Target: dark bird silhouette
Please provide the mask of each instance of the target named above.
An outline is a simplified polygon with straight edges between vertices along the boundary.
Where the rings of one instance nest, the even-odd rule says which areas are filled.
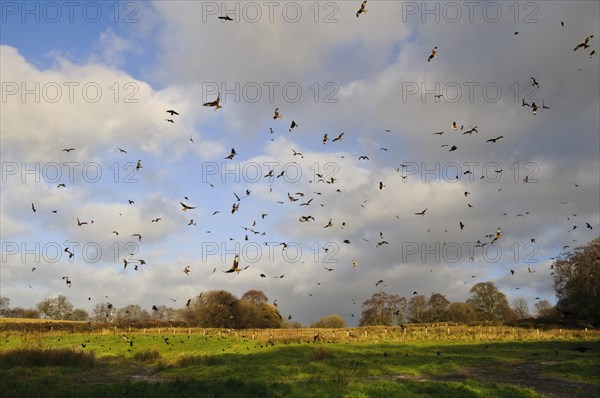
[[[66,149],[62,149],[62,151],[69,153],[71,151],[75,150],[75,148],[64,148]]]
[[[220,104],[220,93],[218,93],[216,100],[209,102],[204,103],[203,106],[211,107],[215,107],[215,111],[223,107]]]
[[[425,209],[421,212],[417,212],[413,214],[418,215],[424,216],[426,212],[429,209],[427,208]]]
[[[291,124],[288,130],[289,130],[290,133],[294,128],[298,127],[298,124],[294,121],[292,120]]]
[[[142,237],[138,232],[137,234],[133,234],[130,236],[134,237],[132,236],[138,237],[138,240],[141,241]]]
[[[163,119],[166,121],[170,123],[174,123],[173,124],[175,123],[173,119]]]
[[[279,108],[277,107],[274,112],[273,120],[274,118],[275,120],[281,118],[282,116],[279,112]]]
[[[118,148],[118,150],[122,153],[127,153],[127,151],[121,148]]]
[[[32,203],[31,206],[33,212],[35,213],[37,211],[35,207],[34,203]]]
[[[340,133],[337,137],[332,140],[332,142],[341,141],[344,134],[345,133]]]
[[[88,222],[84,222],[86,221],[82,222],[80,221],[78,217],[77,219],[77,225],[80,226],[88,224]]]
[[[433,48],[431,53],[428,58],[428,62],[429,62],[435,58],[437,57],[437,46]]]
[[[168,113],[172,116],[175,115],[179,115],[179,113],[174,110],[167,110],[166,113]]]
[[[190,206],[186,204],[185,204],[182,202],[180,202],[181,206],[182,206],[182,210],[185,211],[193,209],[197,208],[196,207]]]
[[[225,158],[225,159],[229,159],[229,160],[233,159],[233,157],[237,154],[234,148],[231,148],[231,153],[226,157]]]
[[[537,86],[539,88],[540,85],[539,84],[535,78],[533,77],[531,77],[533,86]]]
[[[364,0],[361,5],[359,9],[356,13],[356,17],[358,18],[360,14],[365,13],[366,15],[367,11],[366,9],[365,9],[367,1],[368,0]]]
[[[503,138],[503,136],[499,136],[495,138],[493,138],[486,140],[486,142],[490,142],[495,143],[502,138]]]
[[[62,279],[65,280],[66,285],[70,288],[71,286],[71,281],[68,276],[63,276]]]
[[[590,40],[595,36],[591,35],[590,35],[582,42],[575,47],[573,51],[575,51],[579,49],[579,48],[583,48],[586,49],[590,47],[588,44]]]
[[[457,146],[455,145],[453,145],[449,150],[449,152],[457,150]]]
[[[226,21],[233,21],[233,19],[227,15],[226,16],[222,17],[224,16],[219,16],[218,19]]]
[[[366,156],[362,155],[363,156],[359,156],[358,160],[368,160],[370,159]]]

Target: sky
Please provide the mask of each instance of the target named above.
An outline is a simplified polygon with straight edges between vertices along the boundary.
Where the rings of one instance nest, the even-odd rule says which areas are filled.
[[[307,325],[335,312],[356,326],[363,302],[379,291],[406,296],[439,292],[452,301],[465,301],[473,284],[490,280],[510,299],[525,297],[532,311],[536,300],[556,301],[550,267],[554,258],[597,237],[600,229],[599,3],[590,1],[464,2],[402,2],[369,0],[357,17],[361,1],[315,2],[184,1],[58,2],[3,2],[0,41],[2,191],[0,197],[2,256],[0,272],[0,295],[10,298],[11,307],[33,307],[43,299],[63,294],[76,306],[91,311],[96,304],[109,301],[117,308],[132,304],[180,307],[203,291],[224,289],[240,296],[249,289],[263,290],[283,315]],[[242,272],[225,274],[238,254]],[[221,109],[205,106],[219,95]],[[586,47],[573,49],[593,34]],[[195,208],[184,211],[180,202]]]

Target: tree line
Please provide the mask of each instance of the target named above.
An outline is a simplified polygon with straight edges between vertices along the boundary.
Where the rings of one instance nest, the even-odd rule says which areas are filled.
[[[556,323],[576,323],[600,327],[600,236],[587,245],[562,254],[551,264],[551,271],[558,300],[555,307],[545,300],[537,300],[531,309],[525,298],[517,297],[509,303],[505,295],[491,282],[479,282],[470,289],[470,297],[464,302],[450,302],[443,294],[435,293],[428,297],[415,293],[409,299],[382,291],[376,293],[362,303],[360,326],[379,325],[401,325],[405,323],[446,322],[467,323],[477,321],[512,322],[534,317]],[[204,327],[249,328],[266,328],[303,327],[289,317],[282,317],[275,302],[271,305],[265,293],[259,290],[249,290],[239,298],[224,289],[202,293],[186,302],[184,308],[174,308],[159,304],[146,309],[135,303],[117,309],[109,302],[96,304],[91,314],[81,308],[75,308],[64,295],[44,299],[33,308],[11,307],[9,297],[0,297],[0,317],[66,320],[118,323],[157,321],[181,322],[191,326]],[[309,325],[313,327],[347,327],[346,320],[340,315],[330,314]]]

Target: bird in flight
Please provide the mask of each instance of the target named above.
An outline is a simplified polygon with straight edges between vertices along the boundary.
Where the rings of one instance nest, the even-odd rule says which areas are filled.
[[[359,156],[358,160],[369,160],[369,158],[367,156],[363,155],[361,156]]]
[[[582,48],[586,49],[590,47],[588,43],[594,37],[593,35],[589,35],[584,41],[577,45],[574,49],[574,51],[579,50],[577,49]]]
[[[133,234],[130,236],[134,237],[132,236],[138,237],[138,240],[141,241],[142,237],[138,232],[137,234]]]
[[[290,133],[294,128],[298,127],[298,124],[294,121],[292,120],[291,124],[288,130],[289,130]]]
[[[431,53],[428,58],[428,62],[429,62],[433,59],[437,57],[437,46],[433,48]]]
[[[223,16],[219,16],[218,19],[226,21],[233,21],[233,19],[228,15],[224,16],[223,18]]]
[[[279,108],[277,107],[274,112],[273,120],[274,118],[275,120],[281,118],[282,116],[279,112]]]
[[[493,138],[486,140],[486,142],[490,142],[495,143],[500,139],[504,137],[503,136],[499,136],[495,138]]]
[[[121,148],[118,148],[118,150],[122,153],[127,153],[127,151]]]
[[[141,160],[138,160],[136,164],[136,171],[140,171],[138,170],[142,168],[141,164]]]
[[[218,93],[218,95],[215,101],[207,102],[202,105],[204,106],[211,107],[215,107],[215,111],[223,107],[220,104],[220,93]]]
[[[302,153],[298,152],[297,152],[293,149],[291,149],[293,153],[293,156],[300,156],[302,159],[303,157]]]
[[[368,0],[364,0],[366,1],[363,1],[359,9],[356,13],[356,17],[358,18],[360,14],[365,13],[366,15],[367,11],[366,9],[365,9],[367,1]]]
[[[31,206],[33,212],[36,212],[36,209],[34,203],[32,203]]]
[[[80,221],[78,217],[77,220],[77,225],[80,226],[87,224],[88,224],[88,222],[84,222],[86,221],[82,222]]]
[[[345,133],[340,133],[337,137],[332,140],[332,142],[341,141],[344,134]]]
[[[533,77],[531,77],[532,81],[532,85],[535,86],[537,86],[539,89],[539,84],[535,78]]]
[[[70,288],[71,286],[71,281],[68,276],[63,276],[62,279],[65,280],[66,285]]]
[[[62,149],[62,151],[67,152],[67,153],[71,151],[75,150],[75,148],[64,148],[66,149]]]
[[[185,274],[189,276],[190,271],[190,267],[188,266],[186,266],[183,271]]]
[[[184,202],[180,202],[181,206],[182,206],[182,210],[185,211],[197,208],[195,207],[193,207],[183,203]]]
[[[179,113],[174,110],[167,110],[166,113],[168,113],[172,116],[175,115],[179,115]]]
[[[429,209],[427,208],[423,210],[424,211],[414,213],[415,215],[419,215],[424,216],[426,212]]]
[[[328,140],[329,140],[328,135],[326,132],[323,137],[323,141],[322,139],[323,145],[325,145]]]
[[[163,119],[166,121],[170,123],[175,123],[173,119]]]
[[[226,157],[223,159],[229,159],[229,160],[233,159],[233,157],[237,154],[234,148],[231,148],[231,153]]]
[[[250,267],[248,266],[247,266],[244,268],[240,269],[239,266],[239,255],[236,254],[234,258],[234,260],[232,266],[229,270],[222,272],[229,273],[237,272],[238,273]]]

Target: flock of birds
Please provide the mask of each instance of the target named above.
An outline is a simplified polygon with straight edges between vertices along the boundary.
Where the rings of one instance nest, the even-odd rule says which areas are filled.
[[[303,192],[287,193],[289,204],[305,208],[309,207],[316,198],[323,195],[323,191],[313,191],[313,196],[309,198],[307,193]],[[503,237],[502,229],[498,227],[495,232],[491,232],[478,240],[476,247],[482,248],[489,244],[493,244]],[[340,182],[335,176],[327,176],[323,173],[315,173],[315,180],[309,180],[310,184],[326,184],[323,186],[334,186]],[[465,129],[465,125],[452,121],[449,125],[450,130],[471,136],[479,133],[479,126],[469,127]],[[137,272],[140,266],[147,265],[146,261],[141,258],[134,258],[132,253],[122,259],[124,271],[131,264]],[[251,236],[265,236],[266,232],[258,230],[257,221],[253,221],[251,226],[241,226],[246,233],[243,239],[249,241]],[[250,265],[240,266],[240,256],[236,253],[231,267],[221,272],[232,274],[237,274],[250,268]],[[234,192],[235,201],[231,204],[230,213],[234,214],[239,211],[242,200],[251,196],[252,190],[246,189],[245,194],[241,196]],[[522,99],[521,107],[529,107],[535,116],[539,110],[550,110],[543,101],[541,105],[534,102],[529,103]],[[194,211],[198,206],[190,204],[190,200],[186,195],[179,203],[184,214]],[[220,92],[214,100],[204,103],[203,106],[212,108],[216,111],[222,109]],[[343,132],[331,139],[326,132],[322,138],[322,144],[342,142],[344,138]],[[343,230],[346,226],[346,221],[334,222],[333,218],[329,218],[327,223],[321,224],[323,229],[333,228],[337,224]],[[168,123],[175,124],[176,117],[181,116],[179,112],[173,109],[165,111],[170,117],[163,120]],[[590,35],[575,47],[574,51],[590,48],[590,42],[594,36]],[[298,222],[303,223],[318,222],[317,218],[313,214],[300,215]],[[271,169],[263,178],[268,179],[277,179],[285,176],[285,169],[275,175],[275,169]],[[95,220],[82,220],[76,216],[76,224],[78,228],[91,227]],[[415,209],[411,212],[418,217],[427,217],[429,206],[422,209]],[[427,60],[428,64],[438,58],[438,47],[434,46]],[[276,121],[285,119],[278,106],[273,111],[272,119]],[[378,241],[374,247],[379,248],[389,244],[380,231]],[[223,160],[232,160],[239,154],[232,147],[230,153],[224,156]],[[395,169],[405,182],[408,177],[404,172],[406,164]],[[356,18],[367,13],[365,0],[356,13]],[[441,148],[447,148],[451,152],[458,150],[457,144],[442,144]],[[495,144],[505,137],[500,136],[487,138],[485,142]],[[288,129],[290,133],[300,126],[296,121],[290,120]],[[72,281],[68,275],[61,277],[68,289],[72,287]],[[190,265],[186,265],[181,271],[188,277],[192,271]],[[136,238],[138,242],[142,242],[143,236],[139,233],[132,233],[129,237]],[[457,220],[457,226],[461,231],[465,229],[466,223],[462,220]],[[292,159],[296,157],[305,158],[302,153],[292,149]],[[138,173],[143,168],[141,158],[136,163],[135,169]],[[354,271],[358,270],[358,261],[353,259],[350,267]],[[532,84],[539,89],[540,83],[535,77],[530,77]],[[186,222],[187,226],[197,226],[195,219],[191,218]],[[379,279],[374,283],[375,287],[385,286],[383,279]],[[361,161],[370,161],[369,156],[362,154],[357,159]],[[376,185],[380,191],[387,187],[382,180]],[[68,254],[70,259],[76,255],[67,247],[63,251]],[[150,219],[151,223],[158,223],[163,220],[161,216]],[[329,250],[338,250],[333,247],[327,245],[322,248],[327,254]],[[70,147],[61,150],[67,153],[73,152],[77,148]],[[282,251],[288,249],[288,242],[281,242]],[[258,218],[263,221],[269,213],[261,213]],[[217,17],[225,21],[233,21],[229,16]],[[272,277],[278,279],[283,279],[286,274],[279,274]],[[324,266],[323,268],[329,273],[336,268]],[[34,202],[30,206],[34,213],[38,212]],[[440,131],[432,133],[441,137],[446,131]],[[587,229],[594,229],[590,223],[586,221],[585,225]],[[117,148],[120,153],[127,154],[127,149]],[[119,236],[118,230],[111,230],[112,235]],[[66,184],[60,183],[57,188],[66,188]],[[515,216],[524,217],[530,213],[526,212]],[[526,176],[522,183],[528,183],[530,177]],[[467,199],[472,193],[465,191],[464,195]],[[152,311],[158,311],[158,306],[152,305]],[[529,273],[536,272],[530,267],[526,267]],[[510,268],[510,274],[514,276],[517,272]],[[261,272],[258,277],[263,278],[268,276]],[[190,306],[192,298],[186,301],[186,306]],[[350,240],[346,239],[341,243],[350,244]],[[363,200],[361,207],[365,207],[367,200]],[[129,200],[129,205],[135,205],[135,201]],[[363,241],[370,243],[369,239],[362,237]],[[272,184],[269,188],[269,195],[273,190]],[[470,203],[465,204],[470,208],[475,207]],[[274,135],[274,129],[270,128],[270,134]],[[591,51],[590,58],[594,55],[596,51]],[[390,133],[391,129],[385,129],[385,133]],[[341,193],[341,189],[337,188],[335,192]],[[320,207],[325,207],[325,203],[320,203]],[[217,209],[212,215],[220,213]],[[576,224],[570,231],[577,229]],[[214,268],[212,273],[216,272],[218,268]],[[54,214],[59,210],[51,210]],[[383,146],[380,150],[387,151]],[[276,202],[283,205],[284,201]],[[533,237],[530,242],[536,242]],[[215,185],[208,183],[212,188]],[[456,176],[457,180],[462,176]],[[565,248],[571,247],[565,244]],[[471,255],[470,261],[474,260]],[[36,270],[35,266],[32,271]]]

